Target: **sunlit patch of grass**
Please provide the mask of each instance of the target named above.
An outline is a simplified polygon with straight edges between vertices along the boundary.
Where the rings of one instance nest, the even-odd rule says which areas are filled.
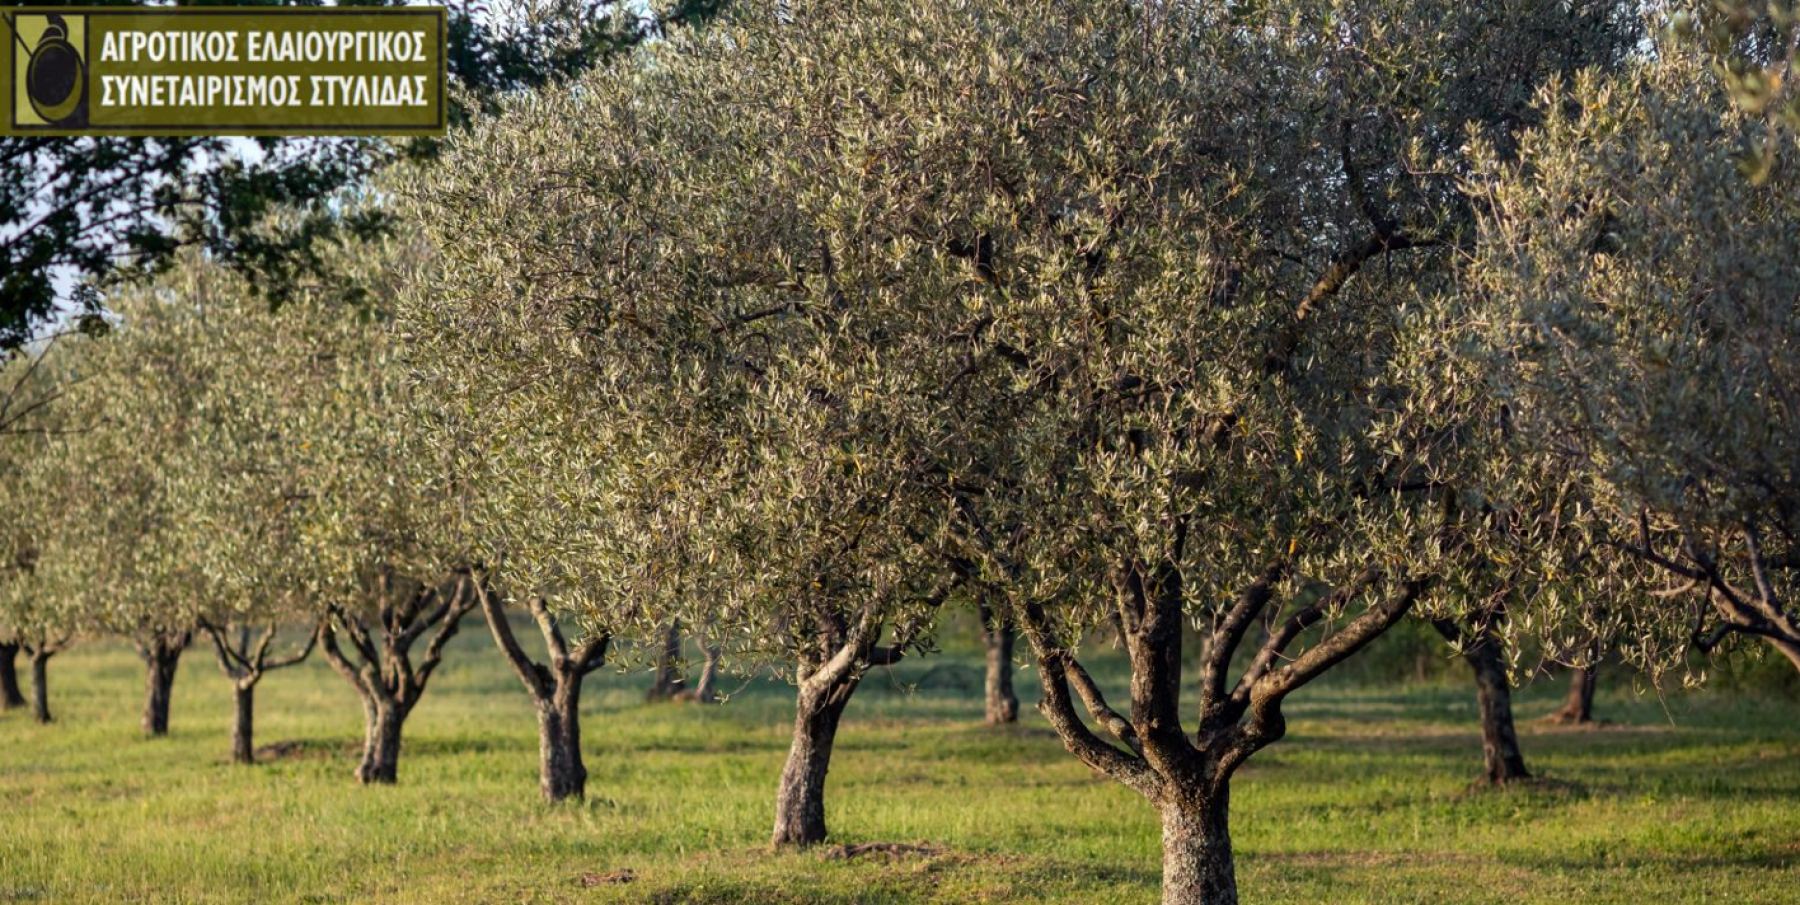
[[[478,631],[457,644],[408,728],[397,788],[358,788],[351,782],[361,711],[342,680],[317,663],[271,676],[259,691],[258,744],[296,743],[253,770],[226,762],[230,691],[198,649],[190,653],[177,685],[174,730],[166,740],[139,737],[135,710],[142,679],[128,649],[103,643],[75,649],[52,664],[58,723],[40,728],[16,711],[0,717],[0,901],[596,902],[1113,902],[1154,898],[1159,862],[1157,822],[1143,801],[1076,764],[1028,705],[1022,725],[996,731],[979,725],[978,661],[964,651],[921,659],[871,676],[852,704],[832,768],[828,807],[834,840],[926,843],[930,851],[832,860],[817,851],[771,854],[764,844],[790,719],[791,692],[777,683],[750,683],[722,707],[642,704],[642,679],[598,673],[584,698],[589,800],[552,809],[537,799],[535,725],[524,694]],[[1540,781],[1501,790],[1471,790],[1479,756],[1471,691],[1455,684],[1371,689],[1340,684],[1305,690],[1293,700],[1291,736],[1258,756],[1234,784],[1234,832],[1245,899],[1262,902],[1496,902],[1791,901],[1800,872],[1800,705],[1778,699],[1706,694],[1663,702],[1610,689],[1598,706],[1610,725],[1579,731],[1532,722],[1555,707],[1560,687],[1526,688],[1519,700],[1523,744]],[[1098,673],[1122,695],[1120,670],[1103,662]]]

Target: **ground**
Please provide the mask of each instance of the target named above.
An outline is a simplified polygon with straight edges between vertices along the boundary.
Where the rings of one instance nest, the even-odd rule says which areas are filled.
[[[259,694],[258,744],[293,741],[285,754],[253,769],[228,763],[229,690],[204,649],[190,650],[178,680],[171,737],[145,740],[136,729],[142,667],[126,647],[95,642],[52,661],[56,724],[40,728],[16,710],[0,718],[0,902],[1094,902],[1154,901],[1160,864],[1155,816],[1137,797],[1077,765],[1029,707],[1020,727],[998,731],[980,726],[979,663],[971,652],[934,655],[873,674],[851,705],[833,763],[827,805],[834,843],[921,843],[927,850],[830,858],[827,850],[773,856],[764,848],[792,702],[780,684],[739,685],[723,707],[642,703],[643,676],[595,675],[583,710],[590,797],[581,805],[547,808],[536,795],[536,734],[525,693],[472,622],[408,725],[397,788],[358,788],[351,779],[361,715],[349,688],[320,662],[270,676]],[[1479,757],[1471,690],[1453,682],[1379,686],[1342,683],[1303,691],[1292,700],[1290,737],[1258,756],[1233,785],[1233,820],[1242,892],[1246,902],[1766,902],[1800,902],[1800,702],[1779,696],[1714,691],[1662,699],[1610,682],[1596,708],[1612,725],[1575,731],[1529,722],[1557,706],[1560,682],[1531,685],[1520,698],[1524,749],[1543,781],[1504,791],[1471,791]]]

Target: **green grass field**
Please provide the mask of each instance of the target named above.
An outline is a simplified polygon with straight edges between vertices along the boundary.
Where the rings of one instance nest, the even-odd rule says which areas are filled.
[[[590,798],[582,805],[547,808],[536,795],[536,728],[522,689],[472,621],[408,726],[397,788],[358,788],[351,779],[361,715],[352,692],[319,661],[270,676],[259,691],[258,742],[303,741],[298,753],[253,769],[228,764],[229,690],[203,647],[190,650],[177,685],[172,735],[148,741],[136,729],[142,667],[125,646],[95,643],[52,661],[54,725],[40,728],[17,710],[0,717],[0,901],[91,902],[1114,902],[1155,900],[1160,859],[1155,818],[1147,804],[1075,763],[1034,712],[1006,732],[981,727],[976,658],[965,651],[923,658],[871,676],[852,703],[833,763],[828,807],[834,841],[928,842],[941,853],[831,860],[819,852],[773,855],[764,847],[792,700],[780,684],[747,686],[722,707],[641,704],[645,677],[598,674],[590,680],[584,720]],[[1527,754],[1543,782],[1502,791],[1471,791],[1480,758],[1470,690],[1456,684],[1363,688],[1342,683],[1304,690],[1292,701],[1290,737],[1255,758],[1234,784],[1234,831],[1246,902],[1800,902],[1800,705],[1777,697],[1711,692],[1659,702],[1610,683],[1596,709],[1615,723],[1595,730],[1555,730],[1529,721],[1553,708],[1560,683],[1545,681],[1523,691],[1519,711]],[[631,882],[583,884],[627,869]]]

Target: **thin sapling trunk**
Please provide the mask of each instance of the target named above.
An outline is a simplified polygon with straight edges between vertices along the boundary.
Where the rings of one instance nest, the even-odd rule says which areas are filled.
[[[233,631],[231,625],[219,626],[203,621],[200,625],[212,641],[217,662],[222,673],[233,683],[234,716],[231,745],[233,763],[248,765],[255,764],[254,725],[255,688],[267,672],[299,664],[308,657],[316,644],[318,633],[310,633],[303,647],[297,652],[285,657],[271,657],[270,649],[277,630],[273,624],[264,625],[254,632],[250,626],[240,625]]]

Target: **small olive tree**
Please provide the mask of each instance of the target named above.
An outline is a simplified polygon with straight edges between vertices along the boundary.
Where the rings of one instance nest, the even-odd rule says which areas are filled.
[[[83,575],[64,586],[98,627],[128,637],[146,665],[145,733],[160,736],[167,733],[173,687],[180,658],[197,632],[199,616],[214,596],[202,559],[205,513],[197,503],[212,491],[215,480],[208,447],[230,402],[216,396],[219,361],[212,351],[220,331],[235,328],[229,312],[209,310],[200,300],[168,284],[114,296],[108,303],[119,325],[83,359],[88,373],[79,401],[95,420],[92,428],[71,438],[64,466],[85,480],[87,491],[72,499],[71,533],[87,556]]]
[[[418,211],[443,263],[398,296],[396,321],[414,402],[408,427],[442,467],[427,478],[432,492],[443,497],[474,552],[474,592],[498,647],[520,679],[536,711],[540,732],[540,790],[550,802],[585,796],[587,772],[581,749],[581,689],[587,675],[622,658],[621,642],[658,638],[684,590],[676,573],[657,565],[686,557],[689,532],[661,482],[644,482],[648,469],[633,472],[618,465],[658,453],[656,447],[633,433],[643,425],[622,414],[617,401],[584,367],[573,367],[559,330],[541,324],[498,285],[471,292],[461,226],[442,221],[446,209],[427,204]],[[508,607],[527,613],[543,641],[544,655],[535,659],[518,638]],[[437,199],[443,183],[424,182],[404,187],[408,199]]]
[[[113,303],[128,315],[146,305],[158,306],[155,316],[127,328],[168,330],[171,351],[189,365],[184,391],[205,416],[193,422],[183,450],[161,465],[164,481],[179,488],[174,501],[186,530],[176,540],[197,584],[193,591],[197,628],[209,641],[220,670],[233,685],[232,759],[237,763],[254,764],[255,690],[267,672],[301,663],[313,648],[310,560],[299,536],[308,507],[317,502],[314,474],[305,457],[307,400],[319,391],[322,369],[333,368],[333,355],[313,345],[317,319],[353,317],[343,310],[323,309],[306,293],[275,312],[228,269],[195,254],[183,254],[157,283]],[[293,646],[275,644],[283,622],[306,624],[305,640]]]
[[[407,375],[392,316],[397,295],[428,258],[421,246],[408,234],[344,247],[334,266],[363,291],[367,303],[357,317],[326,311],[305,322],[303,341],[292,346],[302,361],[322,362],[296,415],[301,462],[319,499],[307,507],[299,530],[305,557],[312,561],[311,598],[319,611],[319,647],[328,662],[357,692],[365,710],[365,743],[355,775],[361,783],[395,783],[404,723],[418,704],[465,615],[477,605],[474,551],[456,513],[457,501],[444,495],[439,477],[450,465],[412,425],[421,404]]]

